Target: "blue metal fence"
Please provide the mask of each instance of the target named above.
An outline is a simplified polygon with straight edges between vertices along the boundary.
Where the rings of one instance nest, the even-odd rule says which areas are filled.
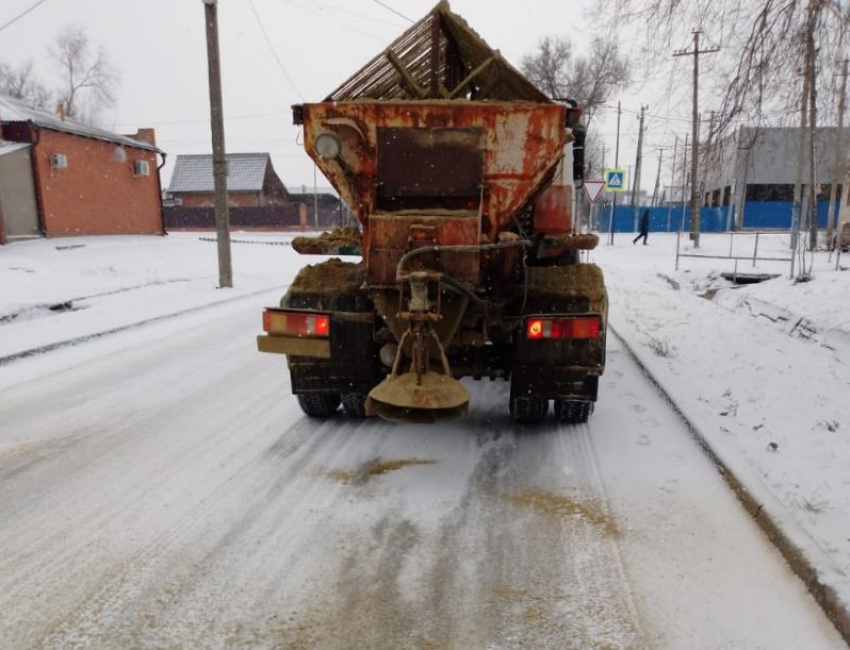
[[[792,202],[772,201],[753,201],[746,204],[744,210],[744,228],[753,229],[790,229],[792,209]],[[828,209],[828,201],[817,201],[817,215],[819,228],[826,228]]]
[[[690,230],[690,207],[684,208],[684,219],[681,205],[671,207],[639,207],[636,211],[633,206],[617,205],[614,221],[614,232],[635,232],[642,210],[650,210],[650,232],[675,232],[679,230]],[[792,203],[776,201],[750,201],[745,206],[743,228],[763,230],[771,229],[788,230],[791,226]],[[700,212],[700,232],[726,232],[729,221],[729,210],[735,211],[731,205],[721,207],[701,207]],[[599,205],[596,210],[597,227],[599,232],[610,232],[612,205]],[[825,228],[828,214],[828,201],[819,201],[817,205],[818,223],[820,228]]]
[[[645,210],[650,211],[650,221],[649,226],[650,232],[675,232],[681,229],[690,230],[690,210],[686,206],[684,220],[681,206],[669,207],[640,207],[637,211],[631,206],[617,206],[614,221],[614,232],[635,232],[641,213]],[[702,207],[700,213],[700,220],[701,232],[722,232],[726,230],[729,207],[725,206],[718,208]],[[610,232],[611,226],[611,205],[597,208],[597,226],[599,232]]]

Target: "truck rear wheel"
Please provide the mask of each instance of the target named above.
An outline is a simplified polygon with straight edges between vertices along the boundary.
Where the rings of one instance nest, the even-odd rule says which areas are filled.
[[[308,416],[314,418],[327,418],[334,414],[340,406],[340,398],[339,394],[333,393],[324,393],[311,392],[297,394],[297,398],[302,411]]]
[[[562,423],[575,424],[586,423],[594,409],[594,402],[586,400],[555,399],[554,408],[557,419]]]
[[[347,416],[352,418],[361,419],[366,417],[365,403],[367,396],[365,393],[342,393],[341,398],[342,406]]]
[[[511,397],[510,402],[510,414],[513,421],[522,424],[539,424],[545,417],[548,411],[549,400],[537,395]]]

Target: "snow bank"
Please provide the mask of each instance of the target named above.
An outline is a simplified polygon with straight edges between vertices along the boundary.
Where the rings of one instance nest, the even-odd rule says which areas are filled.
[[[817,569],[822,580],[833,587],[846,607],[850,602],[850,539],[846,522],[850,521],[850,397],[850,300],[850,272],[835,271],[825,252],[815,255],[813,282],[795,283],[788,279],[788,266],[783,263],[759,263],[756,271],[777,273],[781,276],[760,284],[737,288],[719,275],[734,269],[731,261],[682,258],[679,272],[675,272],[675,236],[652,236],[649,246],[632,246],[630,239],[619,237],[615,247],[601,245],[594,256],[605,272],[611,301],[611,323],[706,438],[714,451],[737,472],[748,488]],[[788,256],[787,236],[761,237],[760,255]],[[729,235],[704,236],[702,249],[690,253],[722,255],[728,253]],[[736,254],[745,254],[746,237],[736,241]],[[751,263],[739,264],[738,271],[752,271]]]
[[[15,243],[0,249],[0,358],[65,341],[87,336],[276,287],[285,288],[297,271],[308,259],[295,253],[288,245],[292,235],[278,234],[234,233],[232,250],[235,288],[217,289],[218,272],[215,241],[209,234],[179,233],[165,237],[147,236],[123,236],[41,239]]]

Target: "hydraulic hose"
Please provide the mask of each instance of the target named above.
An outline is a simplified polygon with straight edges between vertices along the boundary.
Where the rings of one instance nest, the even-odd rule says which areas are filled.
[[[517,247],[530,248],[535,244],[529,240],[523,239],[513,241],[479,245],[435,245],[418,248],[408,252],[402,256],[398,263],[397,268],[396,278],[399,283],[407,278],[404,273],[406,263],[413,257],[422,254],[432,252],[450,251],[455,252],[471,252],[473,253],[490,250],[494,250]]]

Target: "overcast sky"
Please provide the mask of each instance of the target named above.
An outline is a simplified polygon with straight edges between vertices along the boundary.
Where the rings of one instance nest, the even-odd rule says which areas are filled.
[[[409,23],[372,0],[254,0],[254,5],[292,83],[288,82],[263,36],[248,0],[219,0],[227,147],[230,152],[269,151],[281,179],[293,190],[313,182],[313,166],[296,141],[298,130],[292,125],[290,105],[304,101],[318,101],[397,37]],[[85,26],[93,42],[104,47],[121,78],[117,107],[105,114],[103,126],[122,132],[134,132],[138,126],[156,127],[159,146],[173,159],[180,153],[209,153],[209,112],[203,8],[202,0],[47,0],[40,6],[0,34],[0,61],[17,64],[32,57],[40,77],[51,81],[51,71],[46,52],[57,32],[71,23]],[[463,16],[488,42],[514,64],[545,35],[569,36],[578,51],[586,51],[593,28],[605,30],[611,21],[594,13],[592,0],[452,0],[452,9]],[[620,156],[621,168],[633,164],[638,131],[635,113],[643,102],[650,104],[643,188],[653,185],[658,157],[654,145],[672,145],[675,133],[682,136],[689,130],[687,92],[667,93],[671,79],[685,92],[689,81],[688,67],[678,64],[671,73],[656,73],[648,78],[638,55],[633,53],[635,84],[621,94],[624,110]],[[402,14],[416,20],[428,12],[436,0],[382,0]],[[608,164],[613,163],[615,109],[604,113],[595,126],[606,142]],[[1,0],[0,25],[34,4],[37,0]],[[621,34],[626,50],[635,39],[628,34]],[[165,186],[170,175],[170,164],[162,177]]]

